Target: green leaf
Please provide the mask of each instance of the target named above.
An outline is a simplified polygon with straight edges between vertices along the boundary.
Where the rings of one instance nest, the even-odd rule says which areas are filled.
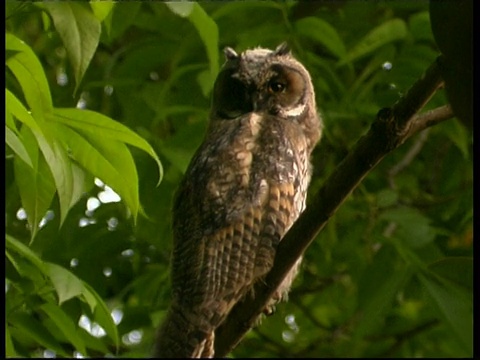
[[[409,267],[403,266],[400,267],[397,260],[398,257],[392,246],[385,245],[375,257],[373,262],[369,267],[365,269],[363,276],[360,278],[358,298],[359,304],[359,310],[361,314],[361,319],[355,331],[355,336],[362,337],[369,334],[377,328],[382,320],[383,316],[391,307],[394,298],[397,293],[406,282],[412,273]]]
[[[465,357],[473,356],[473,296],[471,292],[468,292],[447,280],[439,281],[439,279],[423,274],[419,274],[419,279],[426,288],[442,316],[453,331],[459,341],[463,346],[466,352]]]
[[[42,66],[38,59],[30,47],[21,40],[8,32],[6,35],[6,50],[17,51],[14,55],[9,57],[5,62],[17,79],[23,91],[26,100],[34,117],[42,121],[44,114],[52,111],[53,107],[49,86]]]
[[[452,142],[460,151],[465,160],[469,158],[469,150],[471,142],[471,133],[468,133],[465,127],[457,118],[446,122],[441,126],[445,128],[445,133]]]
[[[142,5],[141,1],[124,1],[122,2],[117,2],[117,4],[104,21],[110,40],[114,40],[120,37],[127,29],[131,27],[135,20],[139,12]]]
[[[8,19],[21,13],[23,7],[24,8],[25,7],[25,3],[21,2],[16,2],[6,1],[5,4],[5,18]]]
[[[377,199],[377,206],[381,208],[384,208],[389,207],[395,205],[398,201],[398,193],[395,191],[391,189],[390,190],[389,188],[378,191],[376,195]]]
[[[347,63],[352,62],[369,54],[386,44],[405,38],[407,34],[407,28],[405,22],[400,19],[392,19],[380,25],[372,30],[357,43],[348,53],[345,58],[341,60],[337,65],[339,66]]]
[[[424,11],[412,15],[409,19],[408,24],[410,32],[415,39],[421,41],[431,41],[433,44],[434,40],[430,22],[430,15],[428,11]]]
[[[188,17],[196,28],[205,46],[210,65],[210,71],[211,81],[210,89],[212,89],[217,75],[219,71],[218,46],[219,48],[218,40],[219,34],[217,25],[213,19],[209,17],[209,16],[198,3],[193,3],[193,8]]]
[[[322,75],[326,79],[313,79],[316,88],[322,87],[329,93],[338,98],[342,98],[344,95],[346,90],[344,85],[337,73],[334,72],[329,62],[313,53],[307,51],[305,55],[306,60],[314,65]],[[325,85],[321,84],[325,83]]]
[[[452,258],[439,260],[428,266],[425,263],[417,254],[407,247],[403,246],[402,242],[392,238],[398,252],[416,271],[418,278],[428,292],[439,314],[445,321],[455,335],[458,342],[462,345],[465,352],[464,357],[472,356],[473,348],[473,296],[471,288],[471,282],[473,278],[473,269],[471,261],[467,258]],[[467,281],[460,280],[461,274],[446,274],[450,271],[458,271],[460,270],[465,271]]]
[[[120,195],[131,211],[135,219],[139,210],[138,185],[138,178],[134,162],[130,152],[123,143],[112,139],[105,139],[98,135],[94,136],[90,133],[82,131],[76,131],[60,123],[54,123],[55,131],[69,149],[72,158],[93,175],[99,178],[110,186]]]
[[[84,287],[82,294],[83,300],[87,303],[90,308],[91,312],[94,313],[96,308],[98,304],[97,300],[98,298],[93,292],[92,294],[93,288],[92,291],[91,291]]]
[[[457,285],[465,288],[466,290],[473,291],[473,286],[474,282],[473,275],[473,258],[469,257],[448,257],[439,260],[433,263],[428,266],[429,270],[437,275],[446,279]]]
[[[11,335],[10,337],[9,327],[7,323],[5,323],[5,356],[8,357],[18,357],[18,355],[15,350],[12,340]]]
[[[76,81],[75,92],[76,92],[87,68],[95,52],[99,42],[101,31],[101,24],[89,8],[80,3],[74,2],[43,2],[42,4],[48,11],[52,17],[56,29],[62,40],[73,68]]]
[[[14,238],[6,234],[6,248],[20,255],[28,260],[37,267],[38,270],[50,278],[58,294],[60,303],[72,298],[81,296],[86,301],[94,315],[94,320],[103,327],[109,336],[115,343],[118,348],[119,343],[118,331],[108,308],[102,299],[91,286],[81,280],[67,270],[60,266],[52,263],[45,263],[34,253],[26,246]],[[72,328],[70,324],[70,320],[63,312],[60,308],[52,304],[48,304],[41,307],[51,318],[68,339],[75,345],[78,350],[84,354],[82,341],[78,342],[74,338],[79,336],[76,332],[72,332]],[[33,327],[31,337],[39,343],[44,345],[49,344],[49,346],[44,346],[57,351],[63,351],[54,345],[55,341],[46,329],[43,329],[43,324],[37,323],[32,325]],[[42,332],[48,333],[47,339],[40,339],[36,331],[42,327]]]
[[[73,203],[74,191],[74,180],[72,170],[71,162],[65,150],[55,137],[53,143],[53,152],[46,154],[46,156],[42,146],[42,151],[49,166],[54,178],[60,205],[60,223],[62,225]]]
[[[426,217],[419,211],[413,208],[403,207],[397,207],[399,208],[388,209],[380,215],[380,219],[386,220],[395,223],[398,227],[394,235],[405,243],[414,248],[421,247],[433,241],[435,237],[435,230],[430,224],[430,219]]]
[[[87,173],[73,162],[70,163],[72,174],[73,184],[69,208],[72,208],[89,190],[93,188],[94,184],[94,180],[92,175]]]
[[[72,173],[71,163],[65,150],[61,145],[56,137],[51,135],[52,130],[50,126],[48,128],[44,128],[44,133],[48,134],[49,144],[47,144],[44,138],[38,136],[36,137],[43,154],[53,176],[60,204],[60,224],[62,224],[65,219],[72,204],[73,188],[74,188],[73,181],[74,181]]]
[[[19,158],[25,162],[28,165],[33,168],[32,160],[30,158],[26,149],[22,142],[17,136],[14,131],[13,131],[7,126],[5,127],[6,137],[6,142],[9,147],[17,154]]]
[[[41,272],[37,266],[30,261],[23,257],[8,250],[6,250],[5,253],[6,257],[11,263],[20,276],[31,281],[32,282],[27,281],[23,283],[28,283],[31,290],[36,289],[37,291],[45,286],[47,281],[46,276]]]
[[[42,260],[28,247],[10,235],[6,234],[5,236],[6,240],[6,248],[11,250],[20,255],[28,260],[33,264],[44,274],[48,275],[46,266]]]
[[[107,354],[111,352],[112,351],[109,351],[107,342],[104,341],[104,339],[94,337],[90,334],[84,329],[80,328],[77,334],[81,339],[89,350],[93,350],[100,353]]]
[[[86,299],[88,299],[89,304],[95,302],[94,313],[94,319],[97,323],[103,327],[107,334],[114,342],[118,348],[119,344],[118,331],[117,327],[114,322],[110,312],[108,308],[102,299],[93,289],[88,283],[84,283],[84,295]]]
[[[7,105],[7,90],[13,97],[13,93],[12,95],[6,88],[5,107],[5,120],[6,126],[16,133],[18,133],[18,130],[12,115],[10,111],[8,110]]]
[[[52,25],[51,20],[49,16],[46,12],[42,12],[41,15],[43,26],[44,31],[49,31],[52,29]]]
[[[49,275],[49,277],[53,284],[57,293],[59,300],[59,304],[61,304],[65,301],[77,296],[81,295],[83,291],[83,285],[82,281],[69,271],[61,266],[51,263],[46,263],[47,270]]]
[[[185,2],[167,2],[165,3],[168,8],[175,14],[181,17],[189,17],[192,12],[194,7],[194,3],[193,2],[189,2],[183,1]]]
[[[60,222],[62,224],[69,210],[72,205],[75,194],[73,190],[74,188],[74,180],[70,161],[64,149],[60,145],[57,139],[51,135],[51,126],[47,123],[43,122],[39,123],[25,108],[21,103],[10,91],[6,90],[6,104],[9,112],[19,120],[25,124],[31,129],[47,163],[53,177],[59,198],[61,215]]]
[[[166,4],[172,12],[181,17],[188,18],[196,28],[203,43],[206,49],[210,65],[210,77],[209,86],[205,89],[202,88],[202,91],[208,90],[209,93],[213,87],[214,82],[219,70],[218,47],[218,27],[214,20],[208,15],[198,3],[190,2],[167,2]]]
[[[75,324],[69,316],[58,306],[51,303],[46,303],[39,307],[53,322],[68,340],[81,354],[86,355],[86,350],[85,346],[83,342],[77,333],[77,329]]]
[[[59,355],[65,357],[71,356],[62,347],[59,343],[43,325],[30,314],[22,313],[17,312],[9,317],[8,321],[10,325],[11,332],[14,339],[16,334],[20,337],[27,337],[31,339],[41,346],[48,349],[54,350]]]
[[[87,133],[94,137],[98,137],[99,141],[103,141],[107,139],[123,142],[136,147],[146,152],[156,161],[159,172],[159,178],[158,185],[161,181],[163,176],[163,168],[159,158],[153,149],[147,141],[124,125],[104,115],[92,111],[86,110],[63,108],[58,108],[54,110],[54,116],[51,120],[64,124]]]
[[[115,2],[113,1],[91,0],[90,2],[90,6],[96,18],[101,22],[110,14],[113,9]]]
[[[31,130],[43,135],[41,128],[31,114],[24,106],[16,96],[7,89],[6,89],[5,97],[6,111],[11,117],[13,116],[23,123],[28,126]],[[13,125],[12,129],[15,128],[15,124],[10,124]]]
[[[327,22],[317,17],[307,17],[299,20],[294,24],[295,29],[300,35],[313,40],[322,45],[334,55],[339,58],[344,58],[347,52],[345,46],[336,29]]]
[[[197,76],[197,82],[199,85],[204,96],[207,97],[210,92],[212,88],[211,77],[211,71],[207,70],[203,71],[201,71]]]
[[[283,4],[277,2],[263,1],[230,1],[223,3],[221,7],[216,7],[212,12],[212,18],[218,21],[223,18],[235,17],[242,13],[248,14],[250,12],[261,13],[265,11],[272,13],[275,11],[282,10],[284,9]],[[232,29],[234,34],[237,30]],[[294,4],[293,2],[290,4]]]
[[[19,158],[14,158],[14,165],[15,179],[19,192],[22,204],[27,214],[27,220],[31,228],[32,239],[35,237],[38,230],[38,225],[50,206],[55,193],[55,185],[49,168],[43,156],[40,154],[36,140],[31,130],[27,127],[22,127],[21,134],[22,141],[32,163],[32,166],[27,165],[24,161]]]

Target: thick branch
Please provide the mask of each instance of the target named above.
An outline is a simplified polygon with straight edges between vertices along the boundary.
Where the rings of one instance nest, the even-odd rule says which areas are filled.
[[[269,299],[296,261],[300,257],[315,238],[338,208],[363,179],[383,158],[388,153],[402,144],[411,136],[429,126],[453,116],[449,107],[443,107],[423,115],[414,116],[429,100],[442,83],[439,66],[440,57],[411,88],[406,95],[389,109],[382,109],[367,134],[362,137],[348,155],[338,166],[322,187],[309,203],[305,210],[283,239],[278,248],[273,267],[263,282],[258,282],[254,287],[255,298],[249,298],[235,306],[224,323],[216,330],[215,351],[216,357],[224,357],[235,347],[249,329],[253,327],[257,318],[261,314]]]

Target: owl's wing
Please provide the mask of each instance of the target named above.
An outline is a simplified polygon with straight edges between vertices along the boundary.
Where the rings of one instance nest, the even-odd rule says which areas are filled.
[[[222,204],[216,203],[214,198],[208,199],[208,194],[202,193],[202,200],[210,205],[198,205],[198,190],[187,184],[177,199],[178,208],[184,209],[181,215],[177,215],[179,223],[174,226],[177,228],[173,275],[178,298],[196,312],[201,313],[204,320],[214,327],[218,326],[233,306],[246,292],[254,280],[264,275],[272,267],[276,248],[281,238],[294,220],[295,183],[274,183],[261,180],[254,196],[248,199],[233,195],[224,205],[235,211],[222,211]],[[189,213],[194,208],[202,213]],[[181,206],[185,204],[190,203],[190,206]]]

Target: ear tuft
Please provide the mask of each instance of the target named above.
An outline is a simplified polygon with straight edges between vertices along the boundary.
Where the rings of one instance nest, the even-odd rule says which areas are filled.
[[[283,42],[275,49],[274,53],[277,55],[285,55],[290,54],[290,48],[287,43],[288,42]]]
[[[237,58],[238,58],[238,54],[230,47],[226,47],[224,50],[224,54],[227,60],[233,60]]]

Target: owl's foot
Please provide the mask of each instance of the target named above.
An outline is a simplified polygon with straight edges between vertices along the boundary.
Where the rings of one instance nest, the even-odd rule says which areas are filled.
[[[276,311],[276,308],[274,304],[269,304],[271,305],[267,305],[262,312],[265,316],[269,316],[273,315]]]

